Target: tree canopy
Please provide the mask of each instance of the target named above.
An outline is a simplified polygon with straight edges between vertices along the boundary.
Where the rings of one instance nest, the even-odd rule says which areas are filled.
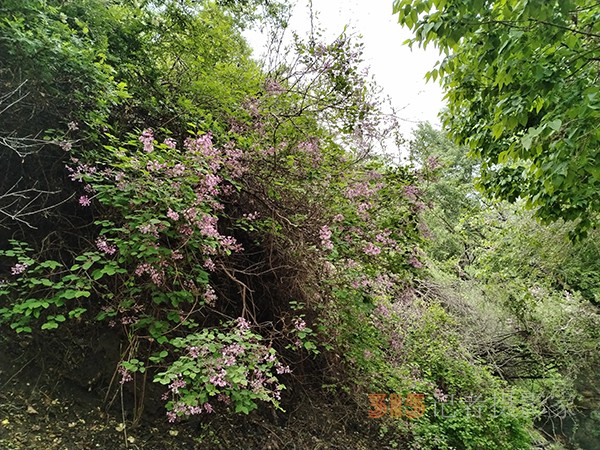
[[[583,231],[597,224],[600,206],[600,130],[597,125],[600,114],[599,64],[600,60],[600,9],[596,1],[584,0],[543,1],[539,0],[476,1],[464,0],[395,0],[394,9],[400,23],[415,31],[410,43],[425,46],[431,43],[437,46],[446,57],[427,75],[434,80],[439,77],[448,101],[448,108],[444,115],[445,124],[458,141],[469,145],[472,155],[481,161],[481,171],[478,183],[489,195],[511,201],[522,197],[539,218],[550,222],[560,218],[579,221],[577,231]]]

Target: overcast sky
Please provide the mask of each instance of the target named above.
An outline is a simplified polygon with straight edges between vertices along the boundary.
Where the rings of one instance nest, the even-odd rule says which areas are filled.
[[[319,21],[328,39],[332,40],[342,32],[345,24],[349,25],[351,31],[361,35],[365,46],[364,54],[365,60],[377,82],[391,98],[394,106],[398,109],[403,120],[403,132],[408,135],[413,127],[420,121],[428,121],[434,124],[438,123],[437,114],[443,106],[442,93],[436,82],[425,83],[424,74],[432,68],[438,57],[437,51],[432,46],[425,51],[416,47],[412,49],[402,44],[412,33],[398,24],[395,16],[392,15],[392,0],[313,0],[313,11],[317,13]],[[310,30],[310,17],[307,0],[299,0],[289,26],[303,35]],[[255,34],[248,35],[251,44],[256,47],[260,47],[260,40]]]

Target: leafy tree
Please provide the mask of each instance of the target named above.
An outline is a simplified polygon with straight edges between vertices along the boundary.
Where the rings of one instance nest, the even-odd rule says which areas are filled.
[[[422,213],[429,237],[426,247],[430,256],[438,261],[444,261],[446,266],[451,266],[459,271],[472,262],[472,247],[477,245],[482,236],[479,225],[473,220],[485,205],[473,186],[473,180],[478,172],[478,167],[473,160],[467,158],[467,148],[457,145],[442,131],[437,130],[427,123],[421,123],[415,131],[409,147],[411,161],[422,168],[426,176],[420,186],[424,201],[429,207]]]
[[[597,354],[599,315],[596,303],[598,299],[598,263],[597,230],[590,231],[589,235],[577,242],[571,242],[567,236],[574,226],[561,220],[547,225],[540,224],[524,207],[523,200],[510,205],[507,201],[484,202],[475,193],[473,181],[478,172],[473,160],[465,158],[467,149],[451,143],[444,133],[426,125],[420,125],[411,144],[411,157],[431,173],[419,186],[431,207],[422,215],[431,238],[423,245],[428,250],[431,284],[448,312],[458,323],[463,344],[512,386],[524,389],[526,395],[539,407],[542,421],[558,425],[567,415],[572,423],[593,423],[593,411],[598,407],[588,388],[598,386],[594,376],[598,362]]]
[[[481,171],[478,183],[489,195],[511,201],[521,198],[526,200],[527,206],[536,210],[536,216],[546,221],[561,219],[578,221],[577,233],[584,231],[597,223],[597,214],[600,209],[600,135],[597,125],[600,114],[599,64],[600,58],[600,8],[596,1],[582,0],[543,1],[539,0],[478,1],[462,0],[396,0],[393,7],[400,23],[412,29],[416,36],[408,42],[425,46],[432,42],[447,56],[427,76],[434,79],[440,77],[448,102],[448,109],[444,114],[445,121],[457,141],[470,145],[471,153],[481,161]]]

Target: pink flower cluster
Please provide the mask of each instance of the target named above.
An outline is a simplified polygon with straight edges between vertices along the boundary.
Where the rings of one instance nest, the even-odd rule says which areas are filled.
[[[179,393],[179,389],[183,389],[187,386],[185,381],[180,374],[178,378],[173,381],[169,384],[169,388],[172,393],[177,394]]]
[[[214,307],[216,306],[216,302],[218,298],[214,290],[211,286],[207,286],[207,287],[203,296],[203,297],[205,301],[209,306]]]
[[[143,144],[144,150],[146,153],[150,153],[154,150],[153,143],[154,139],[153,130],[149,128],[143,131],[139,138],[139,139]]]
[[[133,380],[132,376],[128,369],[121,365],[120,364],[117,370],[121,376],[119,383],[122,385]]]
[[[169,168],[166,172],[168,176],[173,177],[179,177],[185,174],[186,167],[184,164],[180,163],[176,163],[172,168]]]
[[[110,245],[104,237],[98,237],[96,241],[96,245],[99,250],[109,255],[113,255],[116,251],[117,250],[115,246],[114,245]]]
[[[321,246],[326,250],[332,250],[334,247],[333,243],[331,242],[332,232],[328,226],[324,225],[320,228],[319,232],[319,236],[321,240]]]
[[[360,197],[366,198],[370,197],[380,190],[383,186],[383,184],[378,182],[375,186],[371,187],[369,182],[365,181],[357,183],[353,186],[347,188],[345,194],[346,198],[350,199],[354,199]]]
[[[172,138],[167,138],[164,140],[164,144],[168,147],[172,149],[175,149],[177,145],[176,141]]]
[[[194,406],[188,405],[182,402],[178,402],[173,405],[173,409],[166,413],[168,422],[172,423],[176,422],[178,417],[181,415],[185,416],[198,415],[204,412],[208,413],[212,413],[214,410],[210,403],[206,403],[201,406],[198,405]]]
[[[282,93],[284,90],[280,83],[277,81],[273,79],[270,78],[265,81],[265,89],[268,94],[272,95],[276,95]]]
[[[404,193],[408,199],[415,202],[420,194],[420,192],[419,188],[413,185],[408,185],[404,187]]]
[[[211,258],[207,258],[204,262],[203,267],[212,272],[216,270],[216,268],[215,264]]]
[[[80,163],[79,159],[73,157],[70,159],[73,164],[77,164],[75,169],[68,165],[66,167],[67,171],[70,173],[69,178],[73,181],[77,181],[82,182],[84,175],[92,175],[98,172],[96,166],[91,166],[86,164]]]
[[[167,164],[165,163],[160,163],[160,162],[156,160],[152,160],[147,163],[146,168],[149,172],[157,172],[165,168],[166,168]]]
[[[363,249],[363,252],[367,255],[372,256],[376,256],[380,254],[381,252],[381,248],[369,242]]]
[[[149,274],[151,281],[157,286],[161,286],[164,282],[165,275],[163,270],[158,270],[153,266],[147,263],[140,263],[134,272],[136,276],[141,276],[146,273]]]
[[[312,158],[313,164],[316,167],[320,161],[321,161],[322,157],[318,143],[316,139],[313,139],[301,142],[300,142],[297,147],[299,151],[305,153],[311,158]]]
[[[11,269],[11,273],[14,275],[18,275],[23,273],[27,270],[28,266],[27,264],[21,263],[16,263]]]
[[[169,208],[166,215],[167,215],[168,218],[174,221],[180,220],[179,219],[179,213],[176,212]]]
[[[79,204],[84,207],[87,207],[91,205],[91,201],[87,195],[81,195],[79,199]]]
[[[306,328],[306,322],[301,318],[295,318],[293,321],[293,323],[294,327],[297,332],[302,331],[304,331]]]
[[[253,221],[259,218],[259,213],[255,211],[256,212],[251,213],[243,214],[243,218],[249,221]]]
[[[414,255],[411,255],[408,259],[408,263],[413,267],[418,269],[423,267],[423,263]]]

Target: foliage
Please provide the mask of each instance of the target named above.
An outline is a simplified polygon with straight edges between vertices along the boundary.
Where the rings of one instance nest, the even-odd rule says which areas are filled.
[[[338,292],[360,289],[360,308],[373,309],[377,287],[388,270],[399,280],[419,269],[417,213],[421,207],[412,185],[416,179],[410,170],[390,167],[369,155],[372,139],[377,138],[377,101],[359,69],[360,53],[347,35],[329,45],[296,43],[300,57],[296,66],[281,68],[277,80],[260,75],[231,19],[211,2],[192,13],[174,3],[165,3],[163,11],[143,10],[126,34],[154,16],[156,36],[116,41],[106,61],[121,61],[116,76],[129,81],[126,115],[114,114],[102,133],[87,123],[72,126],[61,151],[68,156],[66,188],[75,194],[70,206],[84,220],[79,241],[50,250],[16,240],[1,255],[10,275],[2,290],[2,320],[19,332],[56,328],[68,318],[95,318],[104,322],[126,341],[119,369],[122,384],[134,379],[142,393],[148,373],[158,382],[169,385],[168,420],[212,410],[213,396],[231,402],[236,412],[250,412],[261,399],[277,406],[281,384],[275,377],[288,371],[275,358],[303,361],[324,351],[341,353],[344,337],[333,333],[338,322],[348,331],[359,319],[352,301],[338,309]],[[134,134],[126,133],[133,124],[171,120],[175,131],[145,129]],[[349,274],[341,283],[333,282],[336,270]],[[185,120],[198,131],[182,134]],[[201,358],[189,356],[191,347],[203,353]],[[239,318],[236,327],[220,318]],[[151,64],[140,64],[139,58],[148,58]],[[222,356],[235,346],[236,354]]]
[[[62,190],[61,206],[22,210],[21,227],[42,225],[34,234],[9,226],[7,244],[0,248],[0,321],[19,333],[56,333],[94,323],[122,341],[121,353],[108,392],[134,397],[133,423],[139,422],[149,379],[159,386],[169,422],[209,413],[250,413],[263,403],[280,410],[291,404],[294,384],[310,380],[306,387],[325,386],[345,393],[367,417],[366,394],[377,392],[422,395],[427,409],[413,421],[380,422],[409,448],[529,448],[534,419],[550,417],[554,407],[571,410],[581,371],[592,371],[597,316],[585,300],[596,300],[595,275],[584,265],[596,261],[595,247],[558,247],[559,232],[542,228],[515,208],[485,204],[469,184],[481,168],[465,159],[465,152],[430,127],[422,126],[411,146],[413,166],[399,167],[374,154],[397,136],[396,118],[384,113],[385,105],[363,66],[361,45],[345,31],[332,42],[295,38],[284,63],[265,71],[253,59],[239,31],[254,19],[284,25],[288,12],[284,3],[265,1],[165,1],[142,2],[87,0],[83,2],[30,0],[4,3],[0,45],[9,55],[0,68],[0,82],[9,89],[0,106],[10,103],[15,115],[1,115],[0,137],[11,136],[41,146],[28,181],[43,177]],[[16,74],[20,58],[30,80],[32,104],[25,103]],[[12,168],[24,155],[5,145]],[[39,103],[48,114],[21,120]],[[48,67],[36,73],[35,52]]]
[[[424,194],[434,205],[424,216],[431,238],[423,244],[430,256],[431,279],[426,286],[432,297],[442,299],[446,309],[460,326],[462,343],[469,352],[486,363],[491,371],[521,391],[538,410],[542,421],[557,427],[565,419],[586,421],[585,417],[577,413],[583,384],[590,383],[589,373],[594,371],[597,364],[598,324],[600,320],[593,291],[598,283],[592,272],[596,259],[595,232],[578,242],[569,241],[568,235],[574,226],[559,222],[542,227],[520,203],[513,205],[503,202],[485,203],[477,196],[471,181],[476,173],[470,160],[465,159],[466,149],[451,144],[442,132],[421,125],[412,144],[412,154],[418,164],[431,168],[431,157],[436,158],[434,177],[421,184]],[[588,403],[587,414],[594,410]]]
[[[598,210],[598,179],[597,162],[599,137],[596,126],[599,116],[598,61],[599,51],[598,4],[585,0],[553,1],[421,1],[396,0],[393,6],[400,23],[412,29],[416,36],[409,42],[424,45],[432,43],[448,56],[427,75],[435,80],[438,76],[446,91],[448,110],[444,115],[446,123],[456,139],[469,145],[472,153],[482,164],[478,184],[491,196],[512,201],[522,197],[538,217],[546,221],[577,220],[576,233],[584,232],[595,224]]]
[[[275,374],[289,373],[290,369],[276,361],[276,350],[261,344],[261,336],[250,331],[250,325],[244,318],[238,318],[231,333],[204,328],[200,333],[193,333],[172,341],[175,351],[180,355],[164,372],[156,374],[155,381],[170,386],[165,396],[172,398],[167,404],[169,422],[175,421],[178,415],[188,416],[214,410],[209,400],[218,400],[227,404],[233,403],[235,412],[248,413],[257,407],[256,401],[270,402],[279,408],[280,392],[285,386],[279,383]]]

